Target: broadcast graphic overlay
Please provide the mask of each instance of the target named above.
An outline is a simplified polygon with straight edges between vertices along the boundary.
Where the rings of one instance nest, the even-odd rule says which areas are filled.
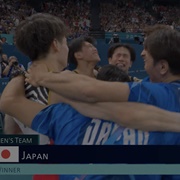
[[[19,146],[0,146],[0,175],[14,174],[16,175],[51,174],[100,174],[167,174],[179,174],[180,164],[180,157],[176,155],[180,151],[180,147],[176,146],[70,146],[52,146],[46,145],[42,146],[36,145],[23,145]]]

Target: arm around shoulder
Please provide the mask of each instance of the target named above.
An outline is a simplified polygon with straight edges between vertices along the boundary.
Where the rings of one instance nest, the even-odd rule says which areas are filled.
[[[42,86],[47,88],[55,92],[60,95],[70,99],[85,102],[119,102],[126,101],[128,100],[129,92],[129,88],[128,84],[124,83],[116,82],[106,82],[94,79],[87,76],[82,75],[78,74],[74,75],[74,73],[57,73],[45,72],[37,74],[39,72],[34,68],[29,71],[29,74],[26,75],[26,81],[31,84],[35,86]]]
[[[31,126],[32,121],[36,115],[40,111],[44,108],[45,108],[45,106],[27,99],[26,100],[24,89],[24,77],[20,76],[18,76],[10,81],[5,88],[2,94],[0,104],[0,110],[5,113],[16,118],[22,122],[24,124],[28,126]]]

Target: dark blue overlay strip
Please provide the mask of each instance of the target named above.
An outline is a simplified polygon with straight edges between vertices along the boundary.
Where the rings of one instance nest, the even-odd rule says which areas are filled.
[[[96,163],[101,164],[105,163],[105,164],[109,163],[136,164],[180,164],[180,146],[124,146],[107,145],[95,146],[57,146],[53,145],[47,146],[29,146],[19,146],[19,163],[39,163],[64,164],[68,163],[77,164],[85,163],[83,164]]]

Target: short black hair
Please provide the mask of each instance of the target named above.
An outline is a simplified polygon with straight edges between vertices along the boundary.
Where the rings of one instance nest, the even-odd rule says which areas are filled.
[[[81,51],[82,48],[84,43],[87,42],[88,42],[93,45],[95,46],[96,42],[95,39],[89,36],[85,37],[80,37],[75,39],[70,42],[69,47],[68,59],[68,63],[73,63],[71,64],[77,65],[77,61],[74,55],[76,52]]]
[[[130,79],[127,73],[121,69],[116,66],[116,65],[109,64],[107,65],[106,65],[101,68],[100,69],[97,75],[97,79],[105,81],[117,82],[115,81],[124,82],[130,82]]]
[[[44,13],[38,13],[37,14],[33,14],[33,15],[28,17],[24,20],[20,22],[21,23],[17,26],[15,35],[16,45],[19,50],[26,55],[33,61],[42,58],[46,57],[49,51],[51,45],[54,39],[58,39],[61,43],[63,40],[63,38],[67,36],[67,28],[64,23],[64,22],[59,19],[61,18],[56,17],[56,16]]]
[[[155,64],[162,60],[168,61],[166,62],[168,63],[171,73],[174,75],[179,75],[180,73],[180,32],[179,32],[176,30],[171,29],[167,28],[163,28],[165,29],[157,30],[155,31],[148,36],[144,43],[144,49],[147,50],[152,57]]]

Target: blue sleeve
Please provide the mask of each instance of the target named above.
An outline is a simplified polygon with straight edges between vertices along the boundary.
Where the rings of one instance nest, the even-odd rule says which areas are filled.
[[[127,83],[129,84],[130,92],[129,96],[128,101],[135,102],[139,102],[154,105],[163,108],[167,109],[167,106],[169,106],[169,100],[171,103],[173,96],[173,95],[168,87],[169,86],[167,83],[167,85],[163,83],[159,83],[141,82],[135,82],[131,83]]]
[[[53,105],[49,106],[38,113],[35,117],[32,122],[31,128],[36,131],[42,134],[46,135],[51,138],[53,137],[52,132],[54,128],[56,121],[56,119],[60,117],[62,115],[60,115],[62,111],[61,110],[62,106],[56,105]],[[58,110],[59,108],[59,111],[58,116],[56,116]]]
[[[88,118],[84,116],[79,113],[69,105],[62,103],[58,103],[60,104],[51,105],[39,112],[33,120],[31,127],[34,130],[42,134],[46,135],[54,140],[55,144],[77,144],[78,142],[79,134],[82,128],[85,128],[85,124],[89,122],[90,118]]]

